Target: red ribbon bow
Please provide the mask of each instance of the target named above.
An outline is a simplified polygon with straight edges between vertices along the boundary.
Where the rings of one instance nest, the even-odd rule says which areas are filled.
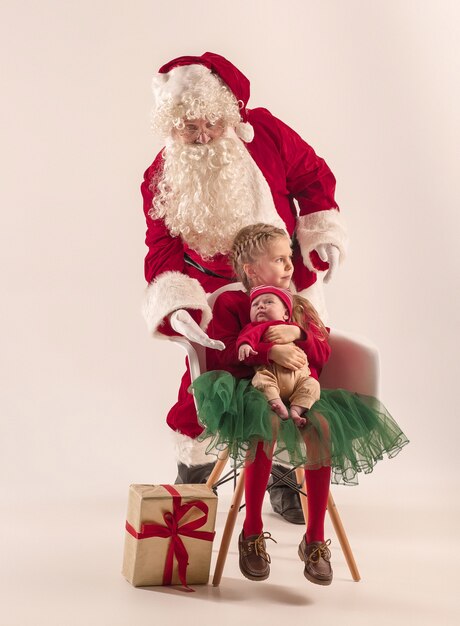
[[[184,544],[179,535],[200,539],[207,541],[213,541],[216,532],[200,531],[196,529],[205,525],[208,519],[208,507],[204,502],[197,500],[182,505],[180,495],[176,489],[169,485],[161,485],[173,496],[173,511],[164,513],[163,518],[166,525],[143,523],[139,533],[126,520],[126,530],[137,539],[143,539],[153,537],[170,538],[163,575],[163,585],[171,585],[173,569],[173,561],[175,555],[178,562],[178,572],[181,583],[188,591],[195,591],[186,584],[186,572],[188,564],[188,554]],[[186,524],[180,525],[180,521],[192,507],[197,508],[204,514]]]

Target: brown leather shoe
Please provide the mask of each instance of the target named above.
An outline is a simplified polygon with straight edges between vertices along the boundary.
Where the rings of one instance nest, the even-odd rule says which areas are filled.
[[[266,551],[266,544],[265,539],[270,539],[276,543],[276,541],[272,538],[270,533],[264,532],[259,535],[251,535],[244,539],[243,531],[241,531],[238,542],[239,554],[239,564],[240,570],[245,577],[254,581],[261,581],[267,579],[270,573],[270,565],[271,560],[269,555]]]
[[[329,548],[331,541],[330,539],[325,542],[312,542],[307,545],[305,535],[304,535],[298,549],[299,558],[305,562],[304,575],[310,582],[321,585],[330,585],[333,577],[333,573],[330,562],[331,554]]]

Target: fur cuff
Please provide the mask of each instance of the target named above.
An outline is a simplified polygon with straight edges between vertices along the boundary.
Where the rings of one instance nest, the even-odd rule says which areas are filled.
[[[209,445],[209,440],[205,440],[200,442],[178,432],[174,432],[173,437],[175,451],[176,461],[185,464],[187,467],[216,462],[217,449],[214,454],[206,454],[206,450]]]
[[[201,327],[205,330],[212,316],[211,308],[208,304],[206,294],[198,281],[178,272],[172,271],[163,273],[147,287],[142,311],[148,327],[149,333],[161,339],[166,336],[156,331],[166,316],[178,309],[202,310]]]
[[[338,248],[340,252],[340,262],[344,259],[346,252],[348,241],[346,230],[342,217],[338,210],[333,209],[315,212],[298,218],[296,230],[296,236],[300,246],[304,263],[308,269],[317,273],[317,269],[312,265],[310,254],[319,244],[332,244]]]

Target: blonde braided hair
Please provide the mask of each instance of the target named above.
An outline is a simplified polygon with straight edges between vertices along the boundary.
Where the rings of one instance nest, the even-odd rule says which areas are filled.
[[[235,273],[246,289],[250,289],[248,278],[243,268],[245,264],[248,264],[257,262],[258,257],[266,253],[269,246],[274,240],[280,237],[288,237],[286,230],[267,224],[259,223],[243,227],[237,234],[234,240],[229,254],[229,258]],[[320,336],[323,340],[327,339],[328,333],[316,310],[310,302],[298,294],[293,294],[293,309],[292,320],[300,326],[304,325],[306,321],[313,323],[319,330]]]
[[[240,230],[233,241],[229,256],[230,261],[237,277],[242,282],[246,289],[250,288],[247,276],[244,271],[243,266],[248,263],[255,263],[258,257],[264,254],[271,242],[280,237],[288,237],[286,230],[267,224],[261,223],[258,223],[244,227]]]

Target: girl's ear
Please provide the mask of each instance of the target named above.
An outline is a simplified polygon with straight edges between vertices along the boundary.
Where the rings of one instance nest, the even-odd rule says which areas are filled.
[[[250,263],[247,263],[243,264],[243,270],[247,277],[248,277],[249,281],[254,278],[256,274],[254,264]]]
[[[283,318],[285,321],[289,321],[289,315],[288,311],[285,311]]]

